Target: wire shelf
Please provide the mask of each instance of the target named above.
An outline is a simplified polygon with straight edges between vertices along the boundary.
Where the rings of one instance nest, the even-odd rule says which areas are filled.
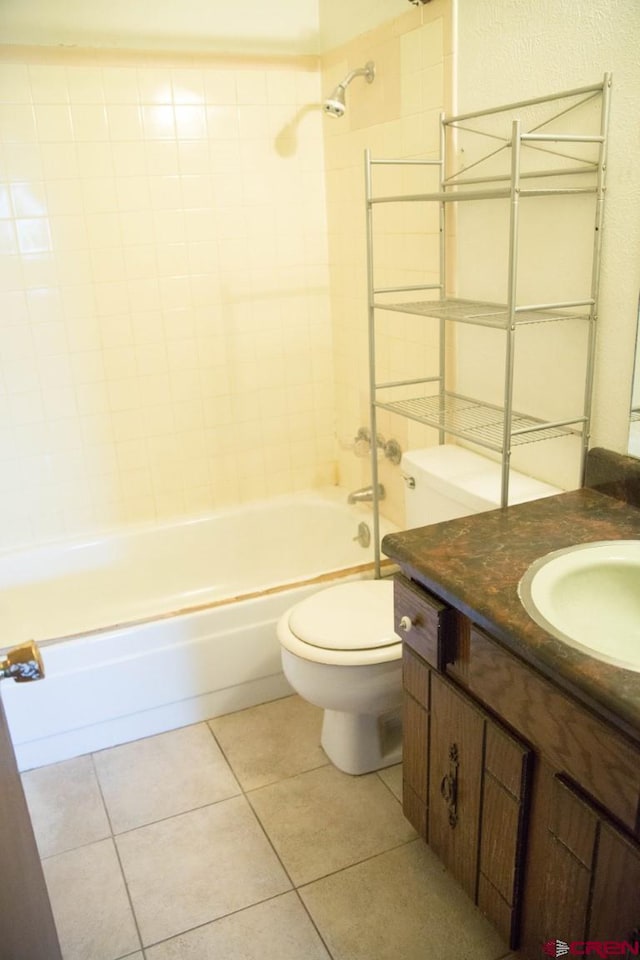
[[[494,406],[446,392],[440,395],[388,401],[376,400],[375,406],[445,432],[468,440],[491,449],[501,451],[503,447],[504,432],[504,411]],[[561,427],[550,425],[546,421],[514,412],[511,419],[511,442],[513,446],[575,434],[582,431],[566,426]],[[577,417],[574,422],[579,423],[585,418]],[[532,432],[522,433],[517,431],[530,429]]]
[[[400,303],[387,303],[375,302],[375,308],[433,318],[503,329],[507,329],[509,322],[508,312],[505,304],[496,304],[479,301],[471,301],[454,299],[419,301]],[[532,309],[515,313],[515,322],[517,326],[529,324],[575,319],[588,320],[590,314],[577,312],[566,313],[556,309]]]

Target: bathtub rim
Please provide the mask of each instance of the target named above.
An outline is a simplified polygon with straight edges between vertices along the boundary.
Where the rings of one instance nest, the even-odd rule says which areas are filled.
[[[363,564],[331,570],[315,576],[294,580],[288,580],[273,586],[224,597],[210,602],[183,607],[149,616],[124,620],[98,627],[36,641],[37,647],[44,649],[57,644],[99,636],[108,633],[175,619],[192,614],[197,614],[236,603],[263,598],[293,589],[319,585],[353,577],[372,578],[375,571],[374,560]],[[381,564],[382,576],[386,578],[391,575],[396,565],[391,559],[382,559]],[[0,647],[0,655],[5,655],[15,644]]]

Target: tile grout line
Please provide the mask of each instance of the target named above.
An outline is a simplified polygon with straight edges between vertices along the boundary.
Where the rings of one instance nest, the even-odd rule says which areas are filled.
[[[384,780],[382,776],[380,776],[380,771],[375,771],[378,778],[384,785],[389,791],[397,802],[402,806],[402,798],[397,796],[397,795],[392,789],[388,783]],[[388,769],[387,767],[382,769]]]
[[[146,945],[141,949],[146,950],[150,949],[184,936],[196,931],[212,925],[221,920],[238,915],[254,908],[278,899],[285,896],[296,893],[295,888],[281,892],[228,912],[212,919],[199,923],[192,927]],[[126,957],[116,959],[119,960],[126,960]]]
[[[330,960],[335,960],[334,956],[329,947],[319,927],[301,896],[298,888],[296,888],[294,892],[298,900],[310,921],[325,949]]]
[[[313,879],[304,881],[293,888],[297,891],[316,883],[322,881],[356,867],[409,845],[417,842],[421,837],[416,836],[386,849],[370,855]],[[502,960],[502,958],[497,959]]]
[[[328,759],[323,763],[317,765],[285,776],[254,787],[247,787],[243,786],[233,767],[232,763],[225,750],[211,726],[211,721],[204,721],[208,727],[214,740],[219,748],[233,775],[245,795],[295,778],[297,776],[327,767],[331,765]],[[211,718],[214,720],[219,718]]]
[[[244,796],[255,818],[289,881],[292,886],[292,890],[309,920],[319,939],[327,953],[329,960],[335,960],[319,928],[300,895],[299,891],[285,866],[266,829],[250,801],[248,793],[253,791],[246,791],[236,775],[230,760],[209,723],[208,724],[211,733],[221,752],[241,787]],[[289,776],[274,782],[281,783],[293,778]],[[321,769],[329,763],[311,769]],[[262,788],[253,788],[257,790]]]
[[[101,798],[105,811],[111,832],[111,840],[116,856],[120,870],[126,894],[139,942],[139,949],[143,950],[143,942],[137,916],[136,914],[127,879],[116,840],[116,836],[113,831],[113,825],[106,801],[103,791],[93,753],[92,752],[91,757],[92,766]],[[129,956],[134,955],[136,951],[131,953],[123,956]]]

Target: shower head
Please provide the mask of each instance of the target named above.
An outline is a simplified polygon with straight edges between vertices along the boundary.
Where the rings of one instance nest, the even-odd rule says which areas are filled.
[[[346,109],[345,100],[345,95],[346,89],[353,79],[358,76],[364,76],[368,83],[372,83],[375,76],[375,65],[373,61],[368,61],[364,67],[351,71],[337,86],[327,99],[323,102],[323,110],[326,115],[335,118],[341,118],[344,114]]]
[[[331,95],[324,101],[323,108],[324,112],[329,116],[336,118],[341,118],[344,114],[346,109],[345,100],[345,88],[340,83],[336,88]]]

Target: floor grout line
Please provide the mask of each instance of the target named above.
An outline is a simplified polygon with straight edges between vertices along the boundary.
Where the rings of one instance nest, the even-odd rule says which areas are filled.
[[[305,881],[295,886],[295,890],[298,891],[319,882],[342,873],[356,867],[409,845],[414,843],[421,838],[417,836],[396,844],[390,847],[372,854],[325,874],[311,880]]]
[[[256,907],[278,899],[285,896],[297,893],[293,888],[273,895],[230,911],[217,917],[205,921],[187,929],[144,945],[142,949],[147,950],[169,942],[177,938],[202,929],[216,923],[221,920],[241,914]],[[126,958],[118,958],[118,960],[126,960]]]
[[[380,771],[375,771],[378,778],[389,791],[397,802],[402,806],[402,798],[397,796],[391,787],[380,774]],[[390,769],[389,767],[382,769]]]
[[[99,776],[93,753],[91,755],[91,762],[100,795],[111,831],[111,841],[116,855],[126,894],[141,949],[143,944],[141,933],[137,917],[119,850],[113,830],[113,825],[108,807]],[[133,952],[124,956],[130,956],[134,955],[136,951]]]
[[[334,960],[334,957],[319,927],[301,896],[298,888],[295,889],[295,894],[298,900],[314,928],[327,953],[330,960]]]

